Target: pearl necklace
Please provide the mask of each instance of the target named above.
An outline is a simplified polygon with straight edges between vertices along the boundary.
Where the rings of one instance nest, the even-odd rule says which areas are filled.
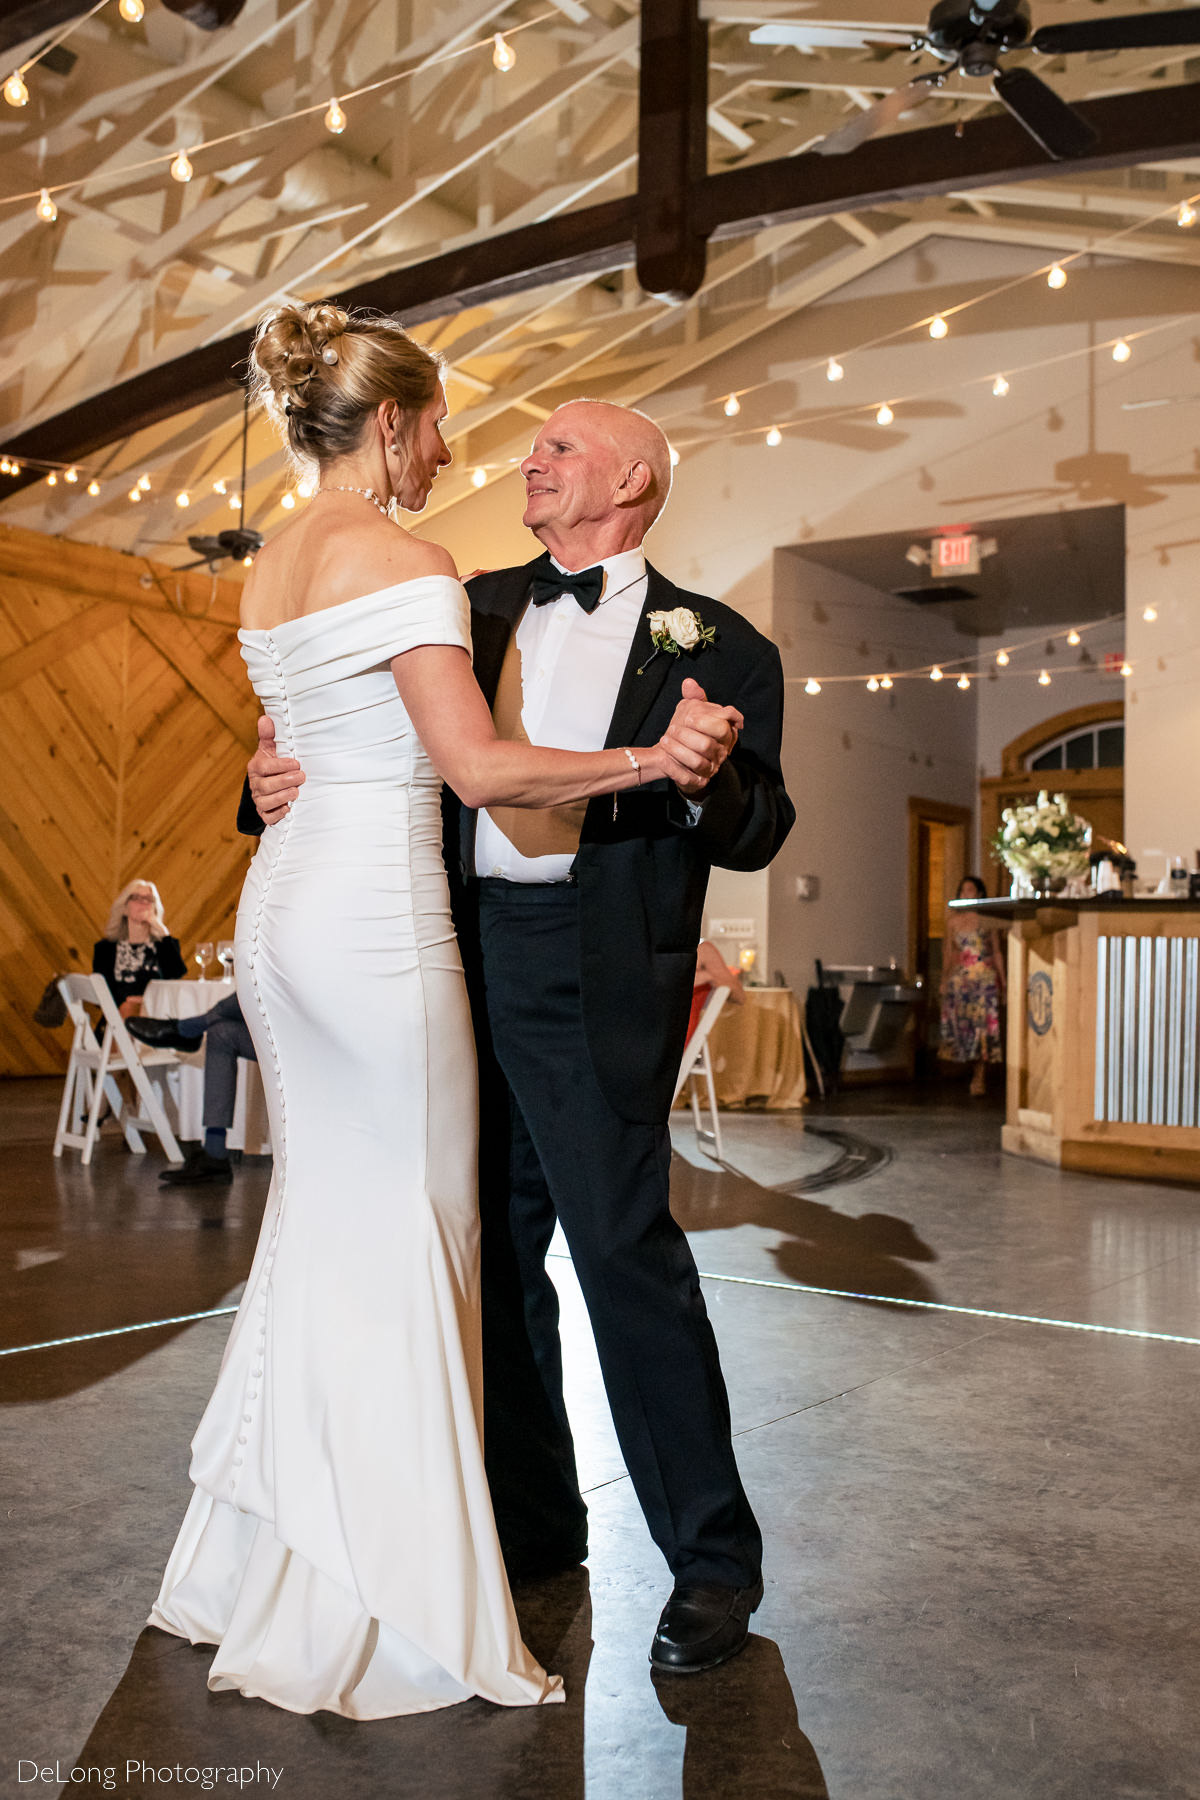
[[[395,501],[393,498],[389,506],[385,506],[373,490],[349,486],[334,485],[318,489],[318,494],[332,492],[346,492],[360,495],[370,501],[384,518],[395,523],[394,515]]]

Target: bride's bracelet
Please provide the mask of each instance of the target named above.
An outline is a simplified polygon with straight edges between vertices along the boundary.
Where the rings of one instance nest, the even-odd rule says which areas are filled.
[[[623,747],[623,751],[637,776],[637,785],[641,786],[641,776],[642,772],[640,763],[632,750],[627,747]]]

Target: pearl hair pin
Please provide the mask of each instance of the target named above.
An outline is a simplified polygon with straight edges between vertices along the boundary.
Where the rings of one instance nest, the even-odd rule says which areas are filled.
[[[339,360],[338,354],[331,346],[326,346],[321,353],[322,361],[328,365],[336,365]]]

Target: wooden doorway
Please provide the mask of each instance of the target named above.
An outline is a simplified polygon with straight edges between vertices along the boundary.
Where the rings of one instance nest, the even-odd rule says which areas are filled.
[[[954,896],[965,873],[973,816],[970,808],[912,797],[908,801],[909,873],[909,919],[908,960],[910,976],[920,979],[926,996],[918,1027],[918,1073],[933,1067],[938,1049],[943,940],[947,904]]]

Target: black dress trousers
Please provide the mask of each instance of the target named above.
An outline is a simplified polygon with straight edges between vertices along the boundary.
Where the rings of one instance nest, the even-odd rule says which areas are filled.
[[[478,884],[480,965],[491,1044],[483,1047],[483,1285],[486,1451],[498,1526],[507,1548],[519,1534],[522,1511],[561,1544],[580,1531],[583,1517],[562,1393],[557,1299],[544,1262],[556,1218],[561,1222],[592,1324],[605,1386],[622,1454],[653,1537],[677,1580],[751,1586],[761,1572],[762,1538],[740,1481],[732,1448],[727,1396],[691,1250],[668,1208],[670,1141],[667,1124],[633,1123],[614,1112],[596,1082],[585,1040],[580,1001],[578,890],[571,884],[528,886],[485,879]],[[489,1103],[486,1063],[492,1051],[511,1094],[507,1144],[501,1147],[494,1095]],[[508,1160],[508,1234],[497,1229],[498,1167],[501,1154]]]

